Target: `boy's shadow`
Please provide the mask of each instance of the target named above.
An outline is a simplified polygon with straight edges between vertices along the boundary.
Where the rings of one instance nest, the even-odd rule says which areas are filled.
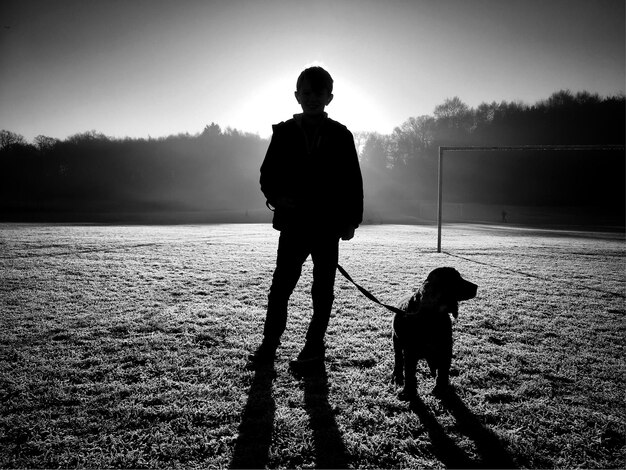
[[[233,453],[230,468],[265,468],[267,465],[272,438],[276,406],[272,393],[272,383],[277,374],[272,364],[268,366],[257,369],[249,392]]]
[[[416,413],[428,432],[432,443],[435,455],[447,468],[516,468],[516,464],[497,435],[483,425],[480,421],[467,407],[453,389],[440,398],[443,406],[455,417],[459,431],[474,441],[480,460],[472,460],[446,433],[444,429],[433,414],[419,397],[411,401],[410,406],[411,410]]]
[[[328,380],[325,366],[321,365],[316,370],[301,372],[292,371],[293,375],[303,381],[304,387],[304,397],[305,407],[308,414],[313,435],[316,468],[348,468],[349,458],[340,432],[335,419],[335,413],[329,403],[328,398],[329,393]]]
[[[265,368],[257,369],[249,392],[231,462],[230,468],[264,468],[268,465],[269,451],[271,445],[276,407],[272,392],[272,383],[277,374],[272,365]],[[310,419],[310,423],[313,433],[316,468],[348,468],[348,457],[342,437],[335,420],[334,413],[328,401],[329,388],[325,367],[323,366],[315,370],[292,372],[296,378],[301,379],[304,385],[304,404]]]

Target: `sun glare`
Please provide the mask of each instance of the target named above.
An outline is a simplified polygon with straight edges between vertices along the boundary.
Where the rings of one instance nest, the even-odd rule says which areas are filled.
[[[365,131],[375,131],[383,134],[390,133],[393,129],[394,125],[398,125],[401,123],[393,123],[384,110],[371,95],[367,93],[359,87],[342,78],[338,78],[335,84],[334,99],[327,109],[329,116],[339,121],[348,127],[352,132]]]
[[[244,96],[240,102],[236,104],[224,119],[225,125],[249,132],[257,133],[262,137],[269,137],[272,132],[272,125],[288,119],[294,114],[299,112],[299,107],[293,95],[295,88],[295,80],[290,77],[274,79],[261,85]]]
[[[296,76],[287,75],[263,84],[243,97],[239,102],[224,119],[224,125],[239,129],[244,131],[256,133],[263,137],[269,137],[272,132],[272,125],[288,119],[302,111],[294,96]],[[326,109],[330,117],[344,124],[353,132],[364,131],[374,131],[382,133],[389,133],[397,123],[392,122],[374,99],[358,87],[341,77],[336,77],[333,91],[334,99]]]

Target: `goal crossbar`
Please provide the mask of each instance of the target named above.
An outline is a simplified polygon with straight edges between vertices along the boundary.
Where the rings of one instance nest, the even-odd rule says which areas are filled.
[[[625,145],[616,145],[611,144],[607,145],[536,145],[514,146],[439,146],[438,169],[438,199],[437,222],[438,229],[437,242],[437,252],[441,254],[442,217],[443,213],[443,157],[445,152],[480,151],[569,151],[592,150],[603,150],[624,151]]]

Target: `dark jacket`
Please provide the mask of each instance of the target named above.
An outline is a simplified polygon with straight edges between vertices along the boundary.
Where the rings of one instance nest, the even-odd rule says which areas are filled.
[[[261,189],[270,205],[275,208],[273,226],[278,230],[294,227],[335,231],[339,234],[348,227],[357,227],[362,222],[363,204],[363,183],[357,155],[352,134],[344,125],[325,117],[311,143],[307,137],[301,125],[301,115],[297,115],[292,119],[273,126],[273,135],[262,166],[260,179]],[[294,201],[294,207],[286,207],[280,203],[284,198]]]

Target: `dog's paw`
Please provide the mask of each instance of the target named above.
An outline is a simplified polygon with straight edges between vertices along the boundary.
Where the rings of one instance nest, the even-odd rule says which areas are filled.
[[[411,390],[403,389],[397,396],[399,400],[404,401],[410,401],[414,400],[417,396],[417,394],[415,390]]]

